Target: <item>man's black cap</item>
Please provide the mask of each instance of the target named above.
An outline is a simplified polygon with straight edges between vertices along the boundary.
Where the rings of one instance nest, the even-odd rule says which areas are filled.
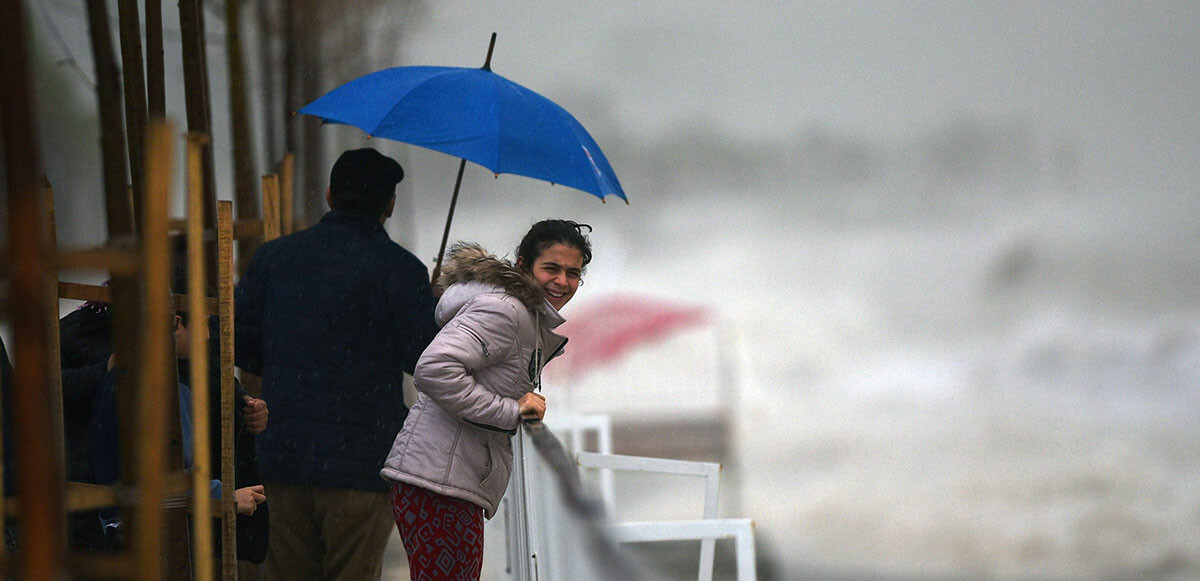
[[[335,163],[331,171],[330,182],[331,197],[335,205],[335,209],[365,213],[374,217],[382,214],[395,191],[395,186],[403,180],[404,172],[399,163],[371,148],[363,148],[344,152]]]

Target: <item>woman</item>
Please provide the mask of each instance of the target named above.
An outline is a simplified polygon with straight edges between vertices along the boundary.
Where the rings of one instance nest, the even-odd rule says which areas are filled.
[[[417,362],[414,380],[419,395],[393,445],[380,476],[392,482],[393,512],[407,553],[412,578],[478,579],[482,568],[484,518],[492,518],[508,484],[513,457],[511,440],[522,418],[542,419],[546,402],[538,392],[543,364],[561,352],[566,339],[552,331],[565,320],[557,312],[572,298],[579,285],[582,272],[591,259],[590,243],[581,229],[591,227],[564,220],[545,220],[534,225],[518,247],[516,264],[496,258],[476,245],[455,245],[437,284],[444,289],[435,314],[442,329]],[[451,571],[442,567],[452,562]]]

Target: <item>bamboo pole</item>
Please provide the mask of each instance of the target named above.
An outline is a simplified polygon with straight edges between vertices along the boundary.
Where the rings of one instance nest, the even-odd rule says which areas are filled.
[[[293,153],[289,151],[284,156],[279,165],[277,172],[280,178],[281,235],[287,235],[292,233],[297,229],[294,217],[294,165],[295,157]]]
[[[141,30],[137,0],[118,0],[119,35],[124,93],[125,119],[129,158],[130,180],[132,188],[133,213],[135,222],[140,220],[142,212],[141,201],[145,186],[144,150],[147,112],[146,107],[146,93],[141,38]]]
[[[305,117],[293,119],[301,125],[303,162],[300,166],[304,176],[301,181],[302,203],[304,208],[303,219],[306,225],[318,222],[327,208],[323,194],[328,174],[326,169],[324,150],[324,134],[317,120]],[[322,67],[324,54],[322,40],[326,35],[322,34],[323,26],[322,13],[328,9],[324,3],[313,0],[302,0],[298,32],[299,61],[304,73],[300,78],[300,102],[310,102],[320,97],[320,82],[323,75]]]
[[[279,107],[277,101],[277,85],[279,81],[274,60],[274,34],[273,25],[278,21],[272,17],[273,8],[276,15],[281,8],[275,2],[261,0],[256,3],[256,23],[258,27],[258,40],[259,80],[262,93],[262,107],[260,115],[264,122],[263,132],[265,153],[264,159],[272,160],[277,158],[280,154],[279,137],[277,128]]]
[[[218,226],[218,299],[220,326],[220,410],[221,428],[222,528],[222,579],[236,579],[237,572],[236,551],[236,516],[233,441],[234,419],[233,415],[234,397],[233,275],[232,202],[220,201],[217,208]]]
[[[230,102],[230,118],[232,138],[234,177],[234,196],[237,218],[242,219],[259,218],[259,208],[254,181],[255,169],[251,121],[248,111],[248,103],[241,43],[241,0],[226,0],[226,47]],[[249,239],[238,242],[238,256],[251,257],[258,244],[258,240]],[[239,262],[239,272],[243,271],[248,261],[244,259]]]
[[[108,232],[109,237],[135,234],[135,223],[133,215],[133,204],[127,188],[125,142],[121,108],[121,74],[116,65],[109,28],[107,8],[105,0],[87,0],[87,10],[95,70],[101,127],[101,143]]]
[[[63,482],[62,459],[55,456],[50,431],[55,423],[46,393],[50,367],[59,363],[51,360],[46,296],[53,294],[52,282],[44,266],[52,259],[40,213],[37,174],[39,164],[36,148],[28,146],[37,142],[33,124],[34,117],[24,25],[26,21],[22,0],[0,0],[0,88],[0,132],[3,136],[8,200],[8,262],[11,285],[10,317],[14,342],[14,382],[11,395],[14,440],[23,442],[15,449],[16,483],[25,516],[21,523],[22,542],[15,575],[24,579],[56,579],[65,575],[65,517],[62,488],[54,484]]]
[[[0,390],[0,434],[5,434],[6,426],[4,419],[4,413],[8,408],[8,394],[10,387],[4,377],[4,371],[8,369],[9,364],[7,350],[1,338],[0,340]],[[4,467],[5,453],[5,446],[8,442],[8,438],[3,438],[0,442],[0,489],[8,488],[3,484],[9,481]],[[7,558],[7,542],[0,543],[0,579],[7,578],[8,565]],[[7,521],[8,517],[7,504],[7,498],[4,502],[0,502],[0,529],[7,531]],[[0,494],[7,495],[7,490],[3,490]],[[4,311],[0,311],[1,316]]]
[[[187,127],[189,132],[211,134],[211,123],[210,102],[204,31],[203,9],[200,0],[179,0],[179,10]],[[216,229],[216,194],[211,142],[205,146],[203,159],[204,185],[205,229]],[[215,247],[210,245],[206,248],[208,283],[215,286],[217,269]]]
[[[145,0],[146,34],[146,75],[148,115],[151,118],[165,118],[165,82],[161,0]]]
[[[63,398],[61,377],[62,371],[60,364],[52,364],[47,371],[48,375],[49,395],[53,421],[51,426],[54,435],[53,442],[57,457],[65,457],[65,435],[63,421]],[[41,174],[39,181],[44,222],[48,248],[54,251],[57,247],[55,207],[53,190],[46,176]],[[50,345],[50,358],[55,362],[60,362],[61,351],[58,314],[59,310],[59,301],[57,292],[47,296],[46,322]],[[48,267],[50,280],[56,282],[57,272],[52,262]]]
[[[209,489],[210,473],[210,442],[208,352],[208,315],[204,298],[203,221],[204,208],[202,171],[203,143],[208,137],[198,134],[189,134],[187,144],[188,189],[187,194],[187,249],[188,291],[191,322],[188,329],[190,336],[191,389],[193,416],[193,505],[194,543],[196,579],[206,581],[214,579],[212,532],[212,513]]]
[[[174,362],[169,349],[172,344],[168,306],[170,271],[170,259],[167,235],[167,204],[171,180],[170,169],[173,145],[172,127],[161,120],[150,127],[147,152],[147,187],[144,200],[143,241],[142,247],[143,267],[142,275],[144,296],[142,302],[143,337],[139,348],[138,393],[141,404],[137,414],[140,424],[140,445],[137,483],[141,492],[133,545],[138,557],[138,578],[143,579],[159,579],[165,570],[159,559],[167,547],[165,538],[167,519],[164,511],[159,509],[165,497],[166,477],[168,463],[166,442],[169,432],[169,416],[178,418],[177,405],[171,414],[171,393],[178,394],[177,387],[170,380],[169,366]]]
[[[296,120],[294,114],[300,107],[297,96],[300,72],[298,68],[299,54],[299,41],[297,33],[297,21],[303,8],[297,10],[294,2],[283,2],[281,7],[284,26],[284,46],[283,113],[284,147],[287,152],[296,152],[299,146],[295,130]]]

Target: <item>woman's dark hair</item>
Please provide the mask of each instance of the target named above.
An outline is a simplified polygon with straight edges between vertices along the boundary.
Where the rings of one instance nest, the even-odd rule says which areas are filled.
[[[569,220],[547,219],[534,224],[524,237],[517,250],[517,257],[527,271],[531,269],[538,256],[548,248],[556,244],[562,244],[577,248],[582,256],[582,264],[585,268],[592,258],[591,244],[588,238],[583,232],[584,227],[589,233],[593,230],[590,225],[582,224]]]

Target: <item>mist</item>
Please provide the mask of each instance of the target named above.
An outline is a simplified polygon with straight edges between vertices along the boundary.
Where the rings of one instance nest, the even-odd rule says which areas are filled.
[[[691,2],[428,2],[402,18],[382,18],[377,42],[397,42],[403,65],[480,66],[492,31],[499,34],[491,69],[554,100],[576,116],[608,155],[631,204],[468,166],[451,236],[510,256],[529,223],[551,216],[591,223],[596,254],[571,310],[613,294],[645,295],[710,309],[722,329],[731,329],[746,369],[736,407],[731,478],[723,492],[736,498],[736,516],[755,518],[763,566],[779,579],[807,575],[1064,577],[1200,575],[1200,391],[1200,139],[1200,4],[1044,2]],[[690,412],[687,403],[719,376],[698,332],[643,346],[619,364],[547,388],[551,410],[557,397],[584,411],[651,416]],[[60,66],[40,74],[42,160],[59,197],[59,241],[74,245],[103,241],[93,100],[77,74]],[[437,250],[459,160],[329,125],[339,148],[371,146],[400,159],[408,174],[390,230],[394,238],[431,264]],[[222,53],[209,57],[217,151],[228,144]],[[67,2],[51,2],[58,27],[84,32]],[[44,63],[62,59],[33,8]],[[232,195],[229,155],[216,156],[220,197]],[[88,72],[86,33],[65,35]],[[325,91],[349,80],[327,72]],[[658,399],[638,400],[638,390],[652,387]]]

